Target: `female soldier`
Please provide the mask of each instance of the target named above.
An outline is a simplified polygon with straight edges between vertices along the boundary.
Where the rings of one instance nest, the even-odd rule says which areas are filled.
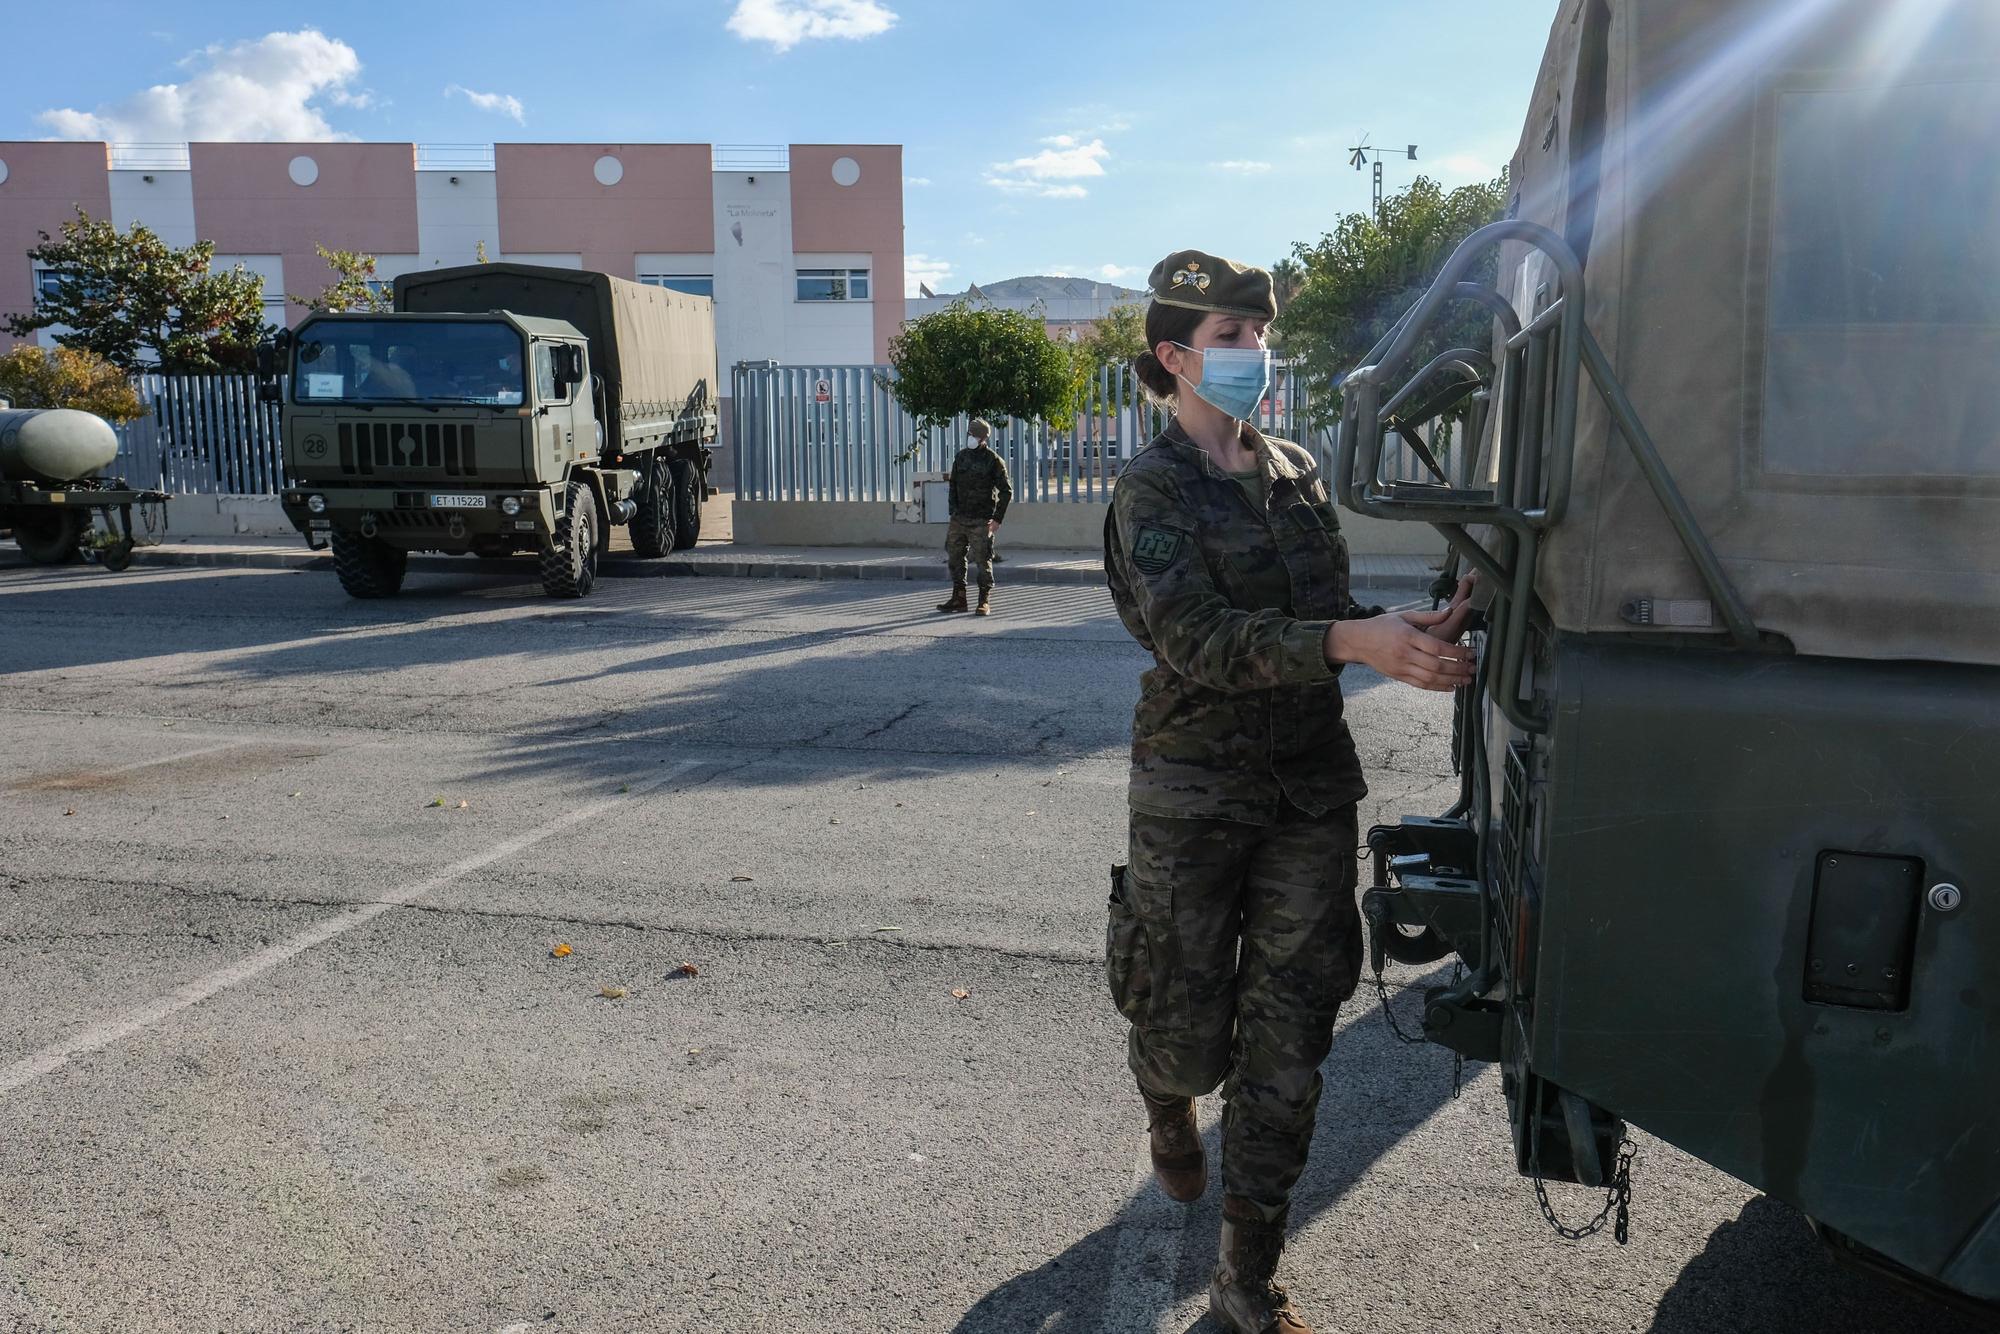
[[[1176,405],[1170,424],[1120,475],[1106,529],[1106,571],[1123,624],[1156,661],[1143,675],[1133,724],[1129,864],[1115,873],[1106,951],[1111,993],[1130,1024],[1129,1059],[1147,1108],[1155,1174],[1172,1198],[1191,1202],[1206,1189],[1206,1165],[1191,1100],[1223,1085],[1221,1246],[1209,1297],[1214,1317],[1240,1334],[1311,1334],[1273,1278],[1285,1234],[1289,1194],[1306,1161],[1337,1009],[1358,983],[1362,943],[1356,895],[1357,802],[1365,790],[1337,679],[1350,661],[1425,689],[1450,690],[1472,679],[1471,651],[1453,646],[1468,613],[1463,594],[1445,611],[1385,615],[1350,600],[1347,547],[1311,454],[1296,445],[1262,436],[1249,422],[1270,381],[1264,331],[1276,313],[1270,274],[1187,249],[1153,268],[1145,350],[1133,366],[1149,392]]]

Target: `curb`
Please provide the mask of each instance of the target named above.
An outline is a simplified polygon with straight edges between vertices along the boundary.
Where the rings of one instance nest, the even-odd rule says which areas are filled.
[[[612,557],[603,561],[599,572],[610,577],[701,577],[716,578],[941,582],[941,560],[787,562],[721,558],[713,559]],[[161,566],[303,570],[333,573],[331,556],[303,551],[181,551],[156,546],[135,551],[135,562]],[[1022,562],[1000,572],[1002,583],[1103,587],[1102,570],[1069,566],[1036,566]],[[412,556],[410,570],[423,573],[488,572],[513,566],[532,571],[532,563],[505,559],[471,560],[461,557]],[[1357,571],[1352,578],[1353,590],[1419,595],[1428,589],[1430,579]]]

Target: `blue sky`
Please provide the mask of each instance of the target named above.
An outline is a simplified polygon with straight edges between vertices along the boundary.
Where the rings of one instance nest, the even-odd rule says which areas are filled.
[[[308,10],[211,0],[187,6],[72,0],[62,5],[13,6],[7,44],[41,58],[11,61],[0,138],[107,137],[118,141],[335,137],[439,143],[510,141],[891,142],[906,145],[906,241],[912,274],[941,291],[1030,273],[1063,273],[1138,285],[1157,257],[1185,245],[1267,265],[1369,203],[1368,175],[1347,166],[1345,149],[1365,132],[1376,144],[1419,144],[1419,162],[1389,161],[1391,190],[1423,171],[1451,185],[1491,175],[1512,153],[1556,0],[1200,0],[670,0],[537,4],[357,0]]]

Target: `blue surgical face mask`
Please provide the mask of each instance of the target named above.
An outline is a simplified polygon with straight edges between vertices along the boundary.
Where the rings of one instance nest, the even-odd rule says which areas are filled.
[[[1198,350],[1176,342],[1179,348],[1202,355],[1202,374],[1199,384],[1192,384],[1177,375],[1198,396],[1236,420],[1246,420],[1252,417],[1268,390],[1271,378],[1271,362],[1269,349],[1212,347]]]

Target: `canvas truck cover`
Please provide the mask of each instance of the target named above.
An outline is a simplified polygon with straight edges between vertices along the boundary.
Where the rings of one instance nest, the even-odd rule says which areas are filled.
[[[2000,664],[2000,247],[2000,152],[2000,3],[1967,0],[1562,0],[1512,169],[1513,213],[1559,232],[1583,258],[1587,319],[1759,628],[1786,636],[1802,654]],[[1597,395],[1583,390],[1570,507],[1543,548],[1538,589],[1560,630],[1630,632],[1619,611],[1630,598],[1706,598],[1705,588]],[[1544,258],[1512,243],[1500,253],[1500,290],[1524,317],[1554,295],[1555,276]]]
[[[607,448],[621,447],[628,426],[687,419],[716,411],[718,380],[712,299],[587,271],[501,262],[424,271],[397,277],[394,297],[397,312],[435,313],[500,311],[567,321],[589,338],[593,369],[604,381]]]

